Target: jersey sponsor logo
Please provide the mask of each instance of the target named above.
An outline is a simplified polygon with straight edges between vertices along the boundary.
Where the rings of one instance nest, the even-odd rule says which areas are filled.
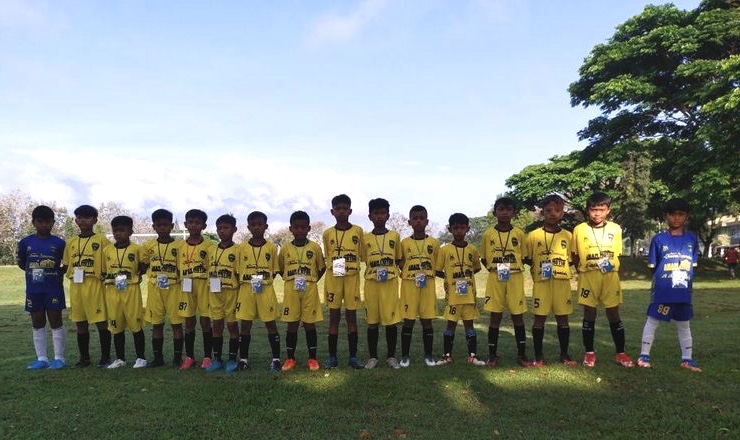
[[[370,262],[369,265],[371,268],[380,267],[386,267],[393,266],[394,262],[393,258],[389,257],[383,257],[378,260]]]
[[[233,272],[230,270],[225,268],[220,270],[217,273],[220,278],[225,279],[231,279],[233,276]]]

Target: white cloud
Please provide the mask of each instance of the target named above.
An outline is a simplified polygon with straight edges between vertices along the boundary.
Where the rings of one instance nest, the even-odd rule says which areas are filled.
[[[371,22],[379,16],[388,3],[387,0],[361,0],[359,4],[352,10],[346,13],[342,14],[335,12],[331,12],[324,15],[315,21],[310,31],[309,38],[309,43],[314,46],[320,46],[325,44],[342,43],[352,39],[362,32]]]
[[[53,12],[50,7],[51,3],[47,1],[31,0],[0,0],[0,29],[19,30],[31,30],[37,32],[53,32],[65,27],[66,21],[62,15]]]

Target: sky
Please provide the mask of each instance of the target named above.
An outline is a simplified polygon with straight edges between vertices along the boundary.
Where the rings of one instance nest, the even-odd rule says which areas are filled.
[[[181,221],[189,208],[204,209],[212,219],[232,212],[242,224],[253,209],[265,212],[273,229],[286,224],[292,210],[305,210],[315,219],[331,225],[330,200],[342,192],[353,198],[353,222],[368,228],[367,201],[378,196],[389,200],[392,211],[407,215],[412,204],[426,205],[431,222],[443,227],[454,211],[477,217],[486,214],[498,195],[506,191],[505,179],[526,167],[587,146],[576,135],[599,110],[571,106],[567,86],[578,79],[578,67],[596,44],[604,43],[619,25],[653,2],[634,0],[370,0],[194,1],[0,0],[0,194],[20,189],[34,199],[73,209],[78,205],[114,202],[144,217],[159,207],[170,208]],[[700,0],[672,2],[681,9],[696,9]]]

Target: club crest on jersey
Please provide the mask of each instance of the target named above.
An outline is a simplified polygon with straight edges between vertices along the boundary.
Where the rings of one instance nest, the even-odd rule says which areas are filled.
[[[265,254],[265,260],[269,262],[271,259],[271,255],[269,252]]]
[[[565,240],[561,240],[561,247],[562,249],[566,249],[567,247],[567,241]]]
[[[174,247],[171,251],[171,255],[174,257],[177,257],[177,249],[175,248]]]
[[[665,245],[665,244],[661,246],[661,250],[663,253],[667,253],[669,249],[668,245]]]
[[[134,262],[135,260],[135,255],[133,253],[129,253],[127,259],[128,257],[129,262]]]
[[[309,250],[307,252],[306,250],[306,255],[307,259],[312,259],[314,255],[313,251]]]
[[[468,259],[471,263],[473,260],[473,255],[474,254],[470,253],[468,255]]]
[[[607,237],[609,241],[613,241],[614,239],[614,234],[610,233],[606,235],[608,236]]]
[[[207,255],[207,252],[205,250],[201,250],[199,253],[201,259],[205,259]]]
[[[97,251],[99,249],[100,245],[97,243],[93,243],[91,246],[93,250],[93,251]]]
[[[515,238],[512,238],[511,242],[514,247],[518,246],[519,243],[518,242],[517,238],[513,237]]]
[[[433,254],[433,250],[434,250],[432,245],[428,245],[427,247],[427,251],[429,255]],[[409,254],[411,252],[410,248],[409,250]]]
[[[359,238],[356,236],[352,236],[352,241],[354,245],[357,245],[359,242]]]
[[[395,245],[395,241],[393,240],[389,240],[389,246],[392,250],[393,249]]]
[[[228,257],[228,261],[230,262],[234,262],[236,258],[234,254],[229,254]]]

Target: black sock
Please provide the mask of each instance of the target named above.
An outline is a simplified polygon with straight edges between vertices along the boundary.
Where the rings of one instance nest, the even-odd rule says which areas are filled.
[[[89,344],[90,338],[90,334],[88,333],[82,334],[77,332],[77,342],[80,355],[80,360],[83,361],[83,360],[88,361],[90,360]]]
[[[178,364],[182,363],[182,358],[184,339],[182,338],[173,338],[173,359],[174,363]]]
[[[535,360],[543,360],[543,346],[544,332],[544,328],[540,327],[540,328],[532,326],[532,334],[534,350]]]
[[[202,338],[204,350],[204,358],[208,358],[212,357],[213,343],[212,330],[202,331]]]
[[[153,355],[155,360],[162,360],[163,358],[163,338],[154,338],[153,336],[152,341],[152,345]]]
[[[122,332],[117,334],[113,335],[113,340],[116,354],[116,358],[125,361],[125,334]]]
[[[377,352],[377,348],[379,336],[379,327],[367,327],[367,336],[369,356],[372,358],[378,358]]]
[[[594,327],[595,325],[595,321],[589,321],[583,320],[582,327],[582,333],[584,348],[585,352],[594,352],[594,345],[595,331]]]
[[[270,345],[273,360],[274,359],[280,359],[280,335],[277,333],[273,334],[268,334],[269,345]]]
[[[251,340],[251,334],[246,335],[240,335],[239,340],[239,352],[240,358],[245,360],[249,358],[249,348]]]
[[[408,326],[404,325],[402,328],[401,337],[402,353],[402,357],[409,357],[411,343],[413,331],[413,326]]]
[[[445,355],[449,354],[451,355],[453,347],[454,339],[454,334],[450,335],[446,334],[444,334],[443,341],[443,350]]]
[[[570,327],[558,327],[557,330],[558,337],[560,348],[561,355],[568,355],[569,347]]]
[[[610,322],[610,328],[616,351],[616,353],[625,353],[625,331],[624,326],[622,321],[614,322],[614,323]]]
[[[519,325],[514,327],[515,339],[516,340],[518,357],[526,357],[526,333],[524,325]]]
[[[336,334],[329,334],[328,337],[328,348],[329,356],[332,357],[337,357],[338,335]]]
[[[189,333],[185,332],[185,354],[190,358],[195,359],[195,331]]]
[[[348,332],[348,339],[349,357],[357,357],[358,343],[358,331]],[[336,353],[336,346],[335,348],[335,355]]]
[[[298,336],[297,331],[295,332],[288,331],[286,334],[286,344],[287,358],[291,359],[295,359],[295,354],[297,343]]]
[[[145,335],[143,330],[133,333],[134,346],[137,359],[146,359],[145,352]]]
[[[317,346],[318,344],[317,331],[315,328],[312,330],[306,330],[305,333],[306,340],[308,351],[308,355],[309,359],[317,359]]]
[[[387,347],[387,358],[395,357],[396,348],[397,344],[398,336],[397,337],[398,330],[396,325],[390,325],[385,327],[385,331]]]
[[[112,337],[111,332],[107,329],[98,330],[99,335],[99,339],[101,350],[101,359],[110,359],[111,345]]]
[[[433,347],[434,331],[432,327],[427,329],[423,329],[422,331],[423,347],[425,356],[433,356]]]
[[[477,336],[476,334],[468,335],[466,332],[466,341],[469,355],[476,354],[477,352]]]
[[[231,361],[236,361],[237,356],[239,348],[239,338],[230,338],[228,344],[228,360]]]
[[[223,341],[223,336],[219,336],[221,337],[212,337],[212,342],[213,358],[218,361],[220,362],[222,361]]]
[[[499,335],[499,328],[495,327],[489,327],[488,338],[489,358],[494,359],[497,355],[497,347]]]

